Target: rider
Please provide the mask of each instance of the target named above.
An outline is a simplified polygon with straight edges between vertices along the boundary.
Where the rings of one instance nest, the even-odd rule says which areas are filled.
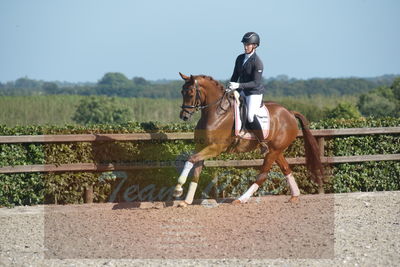
[[[243,37],[241,42],[243,43],[245,53],[238,56],[236,60],[234,70],[228,86],[229,90],[238,90],[240,94],[245,96],[245,98],[248,110],[247,119],[249,127],[255,134],[261,146],[261,152],[265,153],[268,149],[267,145],[264,140],[262,129],[260,123],[254,117],[262,104],[264,88],[262,81],[263,63],[256,53],[256,49],[260,43],[260,38],[258,34],[254,32],[247,32]]]

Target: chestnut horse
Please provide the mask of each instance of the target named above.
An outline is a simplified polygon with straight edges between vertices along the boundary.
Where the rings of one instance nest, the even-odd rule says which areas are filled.
[[[227,92],[222,84],[210,77],[202,75],[194,76],[189,76],[179,73],[185,82],[182,88],[183,103],[180,118],[187,121],[195,111],[201,110],[201,115],[194,132],[196,145],[194,154],[189,157],[179,178],[174,193],[174,197],[180,197],[183,193],[182,186],[185,182],[190,171],[194,166],[193,178],[190,184],[185,200],[181,202],[179,206],[184,207],[192,203],[204,161],[209,158],[217,156],[223,152],[235,153],[246,152],[256,149],[259,145],[258,140],[245,140],[233,135],[234,117],[234,110],[233,105],[235,100],[233,94]],[[291,193],[290,202],[298,202],[299,190],[288,163],[283,154],[284,150],[296,139],[299,131],[296,117],[301,122],[305,147],[306,165],[314,181],[319,184],[320,192],[322,189],[323,167],[320,160],[320,156],[317,142],[308,127],[308,122],[302,114],[294,111],[290,111],[275,102],[265,102],[270,114],[270,131],[266,140],[269,150],[265,156],[258,176],[247,192],[233,203],[246,203],[253,194],[265,181],[273,163],[276,162],[287,179]]]

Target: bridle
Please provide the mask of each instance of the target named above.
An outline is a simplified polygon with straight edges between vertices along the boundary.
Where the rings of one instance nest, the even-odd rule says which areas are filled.
[[[218,99],[218,100],[208,104],[204,105],[201,104],[201,91],[197,80],[195,78],[194,82],[196,93],[194,103],[194,105],[181,105],[182,111],[187,113],[191,116],[192,115],[199,110],[201,110],[209,107],[216,104],[220,103],[224,98],[227,93],[226,91],[225,91],[223,96]],[[194,109],[195,110],[191,112],[187,110],[185,110],[189,108],[192,109]]]

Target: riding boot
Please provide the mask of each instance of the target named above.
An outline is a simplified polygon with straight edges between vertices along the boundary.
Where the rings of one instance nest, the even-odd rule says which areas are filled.
[[[264,138],[262,128],[256,116],[254,116],[254,118],[253,122],[248,124],[252,131],[255,135],[261,147],[261,154],[264,155],[269,151],[269,149],[266,140],[264,140]]]

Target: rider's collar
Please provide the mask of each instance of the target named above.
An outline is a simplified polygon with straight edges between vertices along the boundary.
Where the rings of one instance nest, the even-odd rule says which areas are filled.
[[[255,52],[255,50],[253,50],[253,52],[249,54],[245,54],[245,55],[242,65],[244,65],[248,60]]]
[[[245,59],[247,59],[251,57],[255,52],[255,50],[253,50],[250,54],[246,54],[245,52]]]

